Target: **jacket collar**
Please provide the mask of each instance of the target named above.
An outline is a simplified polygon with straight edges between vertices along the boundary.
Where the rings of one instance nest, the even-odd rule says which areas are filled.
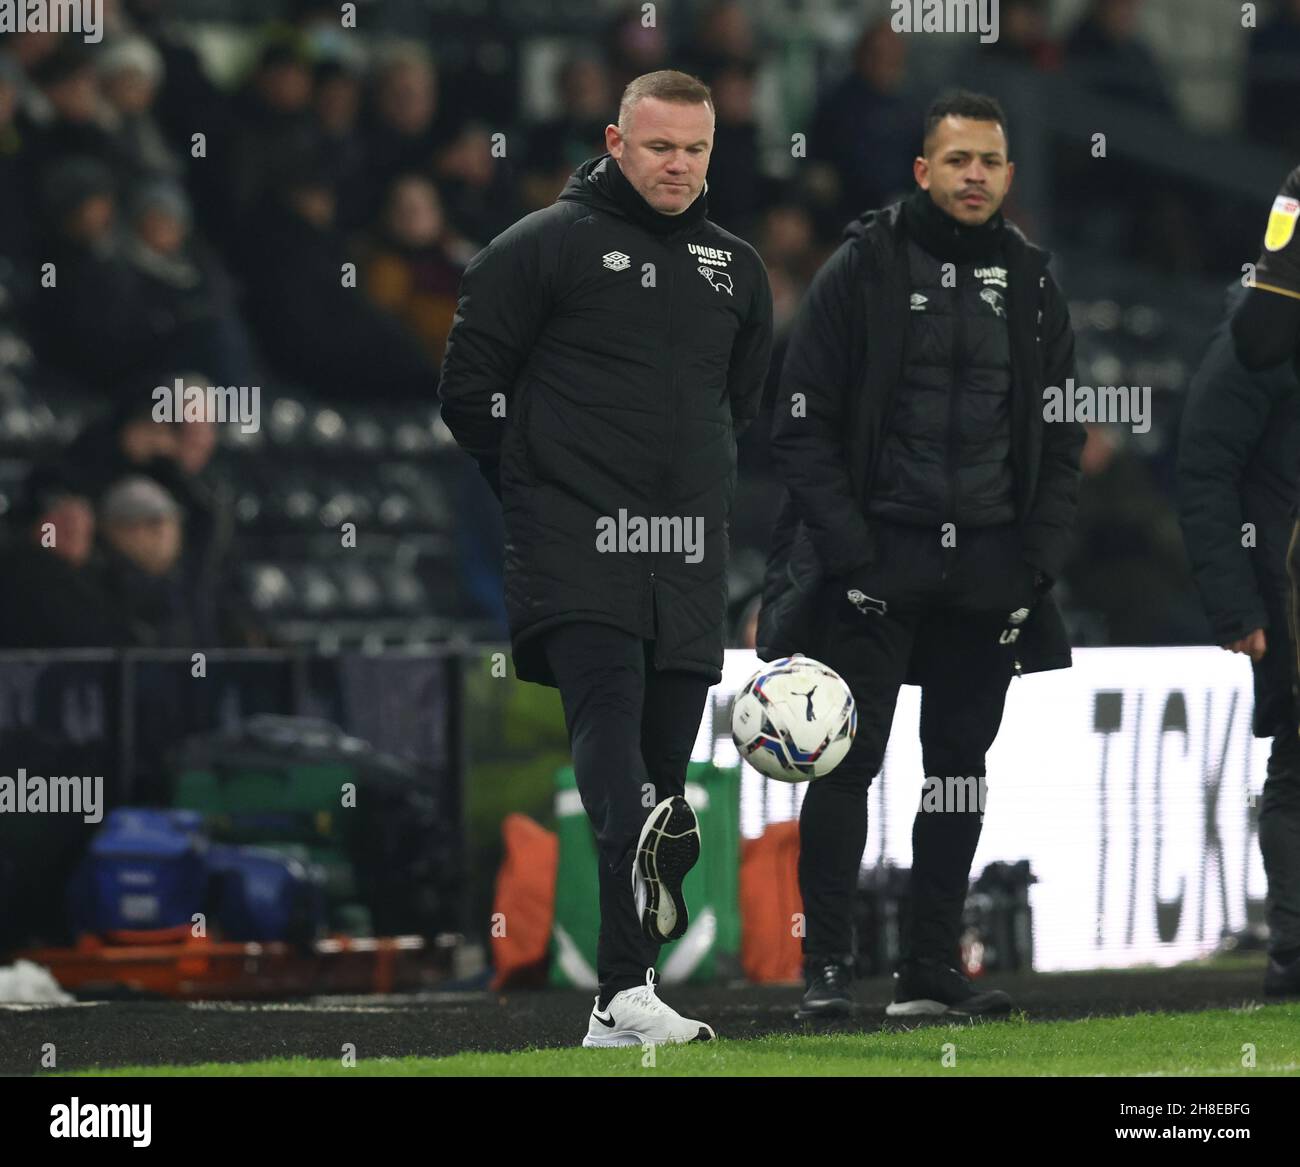
[[[576,201],[603,209],[627,219],[654,235],[671,236],[694,230],[707,216],[707,180],[701,193],[689,207],[679,215],[666,215],[654,209],[630,183],[613,157],[607,153],[581,164],[570,177],[557,201]]]

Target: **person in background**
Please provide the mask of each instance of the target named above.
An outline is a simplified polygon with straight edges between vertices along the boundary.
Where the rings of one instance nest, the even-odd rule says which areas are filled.
[[[1263,986],[1266,996],[1300,996],[1300,727],[1294,697],[1297,675],[1294,629],[1288,617],[1287,549],[1293,530],[1292,514],[1300,484],[1300,385],[1290,361],[1253,373],[1238,361],[1227,321],[1219,326],[1189,388],[1182,420],[1178,457],[1178,510],[1198,589],[1218,644],[1229,651],[1250,657],[1254,678],[1254,734],[1273,739],[1258,815],[1259,843],[1268,884],[1267,911],[1269,958]],[[1229,314],[1247,293],[1237,284],[1230,293]]]
[[[138,476],[121,479],[110,487],[99,504],[98,515],[101,538],[101,559],[97,572],[111,601],[130,624],[138,644],[193,649],[216,645],[215,627],[205,621],[180,567],[185,547],[182,508],[163,487],[149,477]]]
[[[166,141],[153,116],[153,107],[162,82],[162,56],[144,37],[128,36],[111,42],[95,59],[101,88],[106,101],[120,165],[123,171],[138,179],[162,178],[179,180],[183,172],[182,164]]]
[[[1258,142],[1284,149],[1291,157],[1300,154],[1300,120],[1295,115],[1300,103],[1300,0],[1281,0],[1274,10],[1272,17],[1250,34],[1247,63],[1244,128],[1249,137]]]
[[[1209,631],[1193,595],[1190,566],[1176,518],[1145,460],[1134,450],[1121,426],[1089,423],[1082,457],[1083,485],[1080,492],[1076,539],[1062,576],[1073,610],[1089,613],[1099,620],[1103,643],[1150,646],[1204,643]]]
[[[249,76],[231,103],[236,127],[231,144],[230,194],[242,214],[250,211],[266,191],[267,182],[279,174],[285,157],[302,157],[319,142],[312,104],[313,78],[305,44],[299,37],[287,32],[268,41]]]
[[[314,152],[306,156],[282,158],[268,193],[247,222],[240,269],[244,279],[246,315],[266,359],[280,375],[308,385],[323,396],[344,400],[399,399],[423,399],[437,382],[437,366],[403,325],[371,303],[359,287],[345,286],[341,273],[352,258],[347,241],[336,225],[335,175],[332,160]]]
[[[815,109],[808,144],[809,159],[830,169],[836,189],[835,208],[838,223],[867,209],[885,205],[912,189],[911,163],[917,152],[916,129],[924,113],[906,86],[907,42],[883,19],[865,28],[853,49],[851,73],[820,97]]]
[[[108,124],[108,113],[100,91],[94,56],[88,47],[75,41],[66,41],[29,68],[27,75],[48,111],[47,119],[38,120],[26,109],[20,119],[20,128],[31,143],[34,169],[38,177],[49,167],[70,156],[91,157],[108,166],[117,178],[123,178],[123,160]]]
[[[460,279],[469,256],[464,245],[452,234],[444,217],[437,188],[428,178],[411,174],[394,181],[378,230],[361,267],[362,284],[371,301],[405,325],[422,343],[431,360],[440,364],[455,312]]]
[[[608,70],[600,58],[590,53],[579,53],[565,60],[558,71],[557,83],[562,109],[558,116],[539,123],[529,130],[527,161],[522,181],[525,204],[531,210],[550,205],[560,192],[572,170],[599,148],[606,123],[604,113],[610,106],[610,82]]]
[[[345,231],[354,230],[364,225],[369,177],[366,171],[366,148],[360,125],[363,85],[359,72],[342,59],[326,59],[315,68],[313,104],[322,147],[332,160],[332,166],[337,176],[339,225]]]
[[[66,482],[52,468],[40,467],[28,477],[20,503],[9,518],[10,532],[0,540],[0,560],[5,564],[0,576],[0,649],[127,647],[137,642],[128,620],[120,613],[88,567],[94,543],[95,516],[91,501]]]
[[[34,263],[38,222],[32,185],[33,160],[28,135],[19,127],[18,104],[24,81],[21,67],[12,55],[0,51],[0,312],[14,303],[24,303],[36,290]]]
[[[1065,62],[1072,75],[1097,94],[1173,118],[1176,110],[1155,55],[1139,34],[1137,23],[1141,0],[1092,0],[1087,9],[1065,40]]]
[[[438,71],[426,50],[415,45],[400,45],[381,54],[375,65],[363,136],[366,152],[365,173],[369,184],[358,210],[362,221],[371,222],[377,216],[394,179],[401,174],[427,169],[439,148],[448,141],[452,128],[442,110]]]
[[[193,233],[191,206],[182,187],[170,179],[156,178],[135,186],[130,196],[122,253],[137,275],[141,299],[150,320],[166,324],[173,337],[168,350],[174,363],[208,371],[219,385],[251,385],[258,380],[252,339],[239,310],[234,283],[219,256]]]

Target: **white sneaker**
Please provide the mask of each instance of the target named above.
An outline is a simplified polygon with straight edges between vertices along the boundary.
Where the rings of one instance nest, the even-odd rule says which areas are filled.
[[[682,1017],[657,997],[653,969],[647,969],[646,984],[614,994],[606,1011],[600,1011],[598,995],[589,1022],[589,1030],[582,1044],[588,1048],[596,1048],[715,1040],[716,1035],[712,1027],[700,1021]]]
[[[644,935],[652,942],[661,944],[680,938],[689,926],[689,914],[682,892],[682,881],[698,860],[700,853],[700,833],[695,813],[685,798],[679,795],[662,800],[648,815],[639,836],[632,872],[632,887],[635,905]]]

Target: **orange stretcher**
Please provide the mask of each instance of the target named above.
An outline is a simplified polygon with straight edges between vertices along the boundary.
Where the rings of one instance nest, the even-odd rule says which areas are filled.
[[[109,940],[85,933],[72,948],[31,948],[14,955],[46,967],[64,990],[86,997],[127,992],[177,999],[233,999],[333,993],[382,993],[430,988],[451,976],[452,947],[459,937],[448,937],[448,944],[428,945],[421,936],[363,937],[331,936],[314,942],[309,952],[282,942],[239,942],[190,937],[188,927],[183,938],[143,933],[121,934]]]

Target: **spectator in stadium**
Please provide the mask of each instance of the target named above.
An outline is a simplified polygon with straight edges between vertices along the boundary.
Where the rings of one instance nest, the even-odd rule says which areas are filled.
[[[311,67],[303,41],[292,32],[283,32],[266,43],[249,77],[232,102],[236,123],[232,149],[232,191],[238,207],[245,210],[255,205],[264,192],[267,178],[276,174],[286,157],[299,157],[316,147],[319,137],[311,102],[313,83]]]
[[[532,126],[528,132],[528,160],[521,180],[525,205],[530,210],[550,205],[559,194],[573,169],[600,148],[611,98],[609,73],[602,60],[591,53],[578,53],[566,59],[560,67],[557,82],[562,111],[557,116]]]
[[[766,274],[754,248],[708,221],[704,186],[713,134],[713,107],[708,88],[688,75],[664,70],[635,80],[623,96],[617,124],[606,127],[607,154],[580,165],[554,207],[527,215],[476,256],[466,270],[439,386],[444,421],[501,499],[507,532],[505,583],[517,676],[561,689],[578,786],[598,836],[601,919],[597,956],[599,991],[584,1046],[710,1039],[712,1028],[674,1013],[654,993],[653,968],[660,945],[683,934],[689,921],[679,882],[699,855],[698,821],[683,795],[686,767],[710,685],[721,677],[726,603],[727,516],[735,484],[734,438],[756,414],[771,349],[771,300]],[[676,549],[601,536],[615,516],[662,516],[683,531]],[[695,551],[684,549],[684,523],[695,521],[701,531]],[[583,246],[563,245],[580,228]]]
[[[723,70],[737,68],[752,76],[761,64],[757,48],[758,38],[751,15],[740,0],[713,0],[700,14],[695,33],[685,47],[684,65],[712,87]]]
[[[780,266],[793,278],[799,298],[814,278],[818,269],[828,256],[829,250],[818,241],[813,215],[803,200],[791,192],[773,197],[766,208],[758,229],[759,250],[769,267]]]
[[[1259,843],[1268,882],[1267,913],[1269,956],[1263,991],[1268,995],[1300,995],[1300,737],[1297,733],[1296,649],[1288,615],[1287,553],[1298,486],[1296,451],[1300,444],[1300,385],[1290,361],[1254,374],[1240,365],[1226,320],[1220,325],[1190,386],[1183,414],[1178,461],[1179,512],[1197,586],[1217,642],[1227,650],[1250,656],[1254,677],[1253,734],[1273,739],[1258,815]],[[1236,284],[1230,292],[1229,313],[1247,293]]]
[[[834,216],[838,224],[870,207],[884,206],[911,188],[911,166],[917,150],[916,134],[923,112],[906,87],[906,41],[883,19],[865,28],[853,49],[851,73],[820,96],[814,112],[808,142],[809,159],[831,169],[835,183]]]
[[[366,149],[360,126],[361,105],[363,89],[360,74],[341,59],[331,57],[318,64],[315,71],[314,109],[323,147],[337,176],[338,204],[338,222],[344,231],[359,229],[365,222],[370,177],[366,171]]]
[[[372,304],[361,289],[345,281],[344,265],[353,262],[346,240],[336,228],[333,161],[315,154],[283,159],[271,189],[247,222],[241,260],[247,318],[266,358],[282,374],[325,396],[360,401],[378,395],[388,399],[420,400],[436,385],[437,367],[404,327]]]
[[[1188,560],[1175,515],[1144,460],[1125,440],[1127,435],[1120,426],[1089,423],[1081,462],[1083,474],[1074,547],[1062,574],[1073,608],[1101,616],[1107,643],[1144,646],[1206,643],[1210,634],[1195,599]]]
[[[10,518],[10,532],[0,542],[4,571],[0,573],[0,647],[9,649],[42,648],[121,647],[135,643],[130,624],[120,615],[88,567],[94,542],[95,518],[90,500],[76,492],[68,483],[46,468],[39,468],[28,477],[21,500]]]
[[[36,298],[40,346],[47,361],[105,392],[129,387],[132,378],[164,363],[182,367],[205,364],[223,378],[219,383],[248,384],[251,356],[222,270],[210,253],[187,244],[188,208],[180,188],[168,183],[147,184],[137,190],[128,223],[119,223],[116,185],[107,167],[92,159],[74,157],[52,165],[45,174],[43,203],[56,235],[51,250],[57,282]]]
[[[719,69],[711,84],[716,110],[715,137],[708,196],[711,216],[718,224],[747,238],[753,235],[757,217],[768,200],[768,182],[762,167],[758,124],[754,104],[755,73],[751,65],[733,64]]]
[[[160,485],[182,509],[186,548],[182,569],[195,605],[211,605],[205,621],[217,627],[220,643],[235,646],[257,646],[267,644],[267,634],[252,612],[239,579],[240,562],[234,547],[234,486],[211,462],[217,444],[218,424],[212,421],[171,422],[154,420],[152,397],[140,390],[125,403],[86,427],[66,452],[61,462],[62,473],[98,505],[113,484],[127,478],[146,478]],[[185,385],[207,385],[208,379],[199,372],[180,377]],[[161,372],[152,381],[170,387],[175,378]]]
[[[438,192],[431,180],[418,175],[400,176],[391,189],[380,226],[361,263],[361,278],[367,295],[380,308],[394,317],[421,341],[431,360],[440,364],[454,315],[461,276],[469,256],[464,254],[466,249],[451,232],[444,217]]]
[[[493,132],[489,126],[475,119],[469,119],[459,126],[448,142],[437,152],[431,172],[435,179],[449,219],[462,234],[480,244],[493,238],[507,228],[524,210],[518,196],[518,177],[510,155],[498,156],[494,153]]]
[[[125,7],[133,26],[156,48],[162,62],[161,85],[150,110],[173,153],[184,165],[188,190],[196,209],[196,218],[205,236],[219,246],[226,247],[237,229],[238,216],[229,179],[213,180],[213,176],[229,176],[235,164],[232,152],[237,124],[232,97],[212,80],[184,25],[172,20],[170,0],[125,0]],[[202,133],[202,150],[196,153],[194,135]]]
[[[1064,58],[1072,76],[1099,95],[1144,108],[1172,119],[1176,117],[1176,110],[1155,55],[1138,33],[1137,21],[1141,0],[1092,0],[1087,10],[1066,38]]]
[[[39,203],[48,221],[56,282],[35,300],[38,347],[50,364],[81,378],[91,386],[100,389],[153,356],[163,336],[140,309],[136,276],[123,256],[117,222],[116,184],[109,166],[94,157],[71,157],[51,164],[43,175]]]
[[[131,197],[129,229],[124,241],[124,255],[139,277],[141,302],[150,318],[161,325],[165,321],[174,335],[168,350],[176,364],[208,370],[219,385],[249,385],[257,381],[252,342],[238,308],[234,285],[223,263],[207,245],[193,235],[191,209],[183,188],[168,179],[156,179],[137,185]]]
[[[215,624],[207,617],[212,607],[194,593],[182,569],[185,541],[181,507],[163,487],[149,477],[137,476],[118,480],[105,494],[98,507],[102,559],[97,569],[107,594],[131,627],[139,645],[193,649],[218,643]],[[211,582],[199,580],[199,586],[209,591]]]
[[[17,122],[18,100],[24,83],[21,68],[11,54],[0,52],[0,311],[30,297],[36,286],[33,261],[38,224],[31,185],[32,160],[29,142]]]
[[[161,178],[179,180],[184,169],[154,120],[152,111],[162,79],[162,56],[144,37],[128,36],[113,41],[96,58],[100,84],[110,112],[110,123],[122,172],[138,180]]]
[[[147,392],[137,392],[86,426],[67,448],[60,462],[64,476],[75,482],[77,488],[96,504],[111,484],[119,479],[144,474],[156,478],[165,486],[172,480],[171,466],[179,458],[181,426],[153,419],[153,400]],[[158,384],[168,383],[158,377]]]
[[[1256,141],[1284,149],[1292,156],[1300,154],[1300,121],[1294,114],[1300,106],[1300,0],[1282,0],[1269,20],[1249,34],[1244,125],[1247,133]]]
[[[372,90],[363,137],[366,150],[366,173],[370,182],[363,209],[367,223],[379,213],[385,195],[397,175],[421,171],[430,166],[439,148],[446,143],[453,129],[442,114],[438,71],[423,47],[402,44],[384,52],[376,62]]]
[[[606,25],[603,42],[606,63],[610,73],[612,91],[620,94],[636,77],[665,68],[669,57],[669,47],[664,30],[658,22],[646,24],[641,5],[636,4],[615,15]]]
[[[1023,65],[1042,72],[1054,72],[1061,68],[1063,57],[1062,47],[1050,37],[1048,29],[1048,0],[1001,0],[998,39],[987,46],[981,44],[981,50],[1001,61]]]
[[[799,877],[806,920],[804,1017],[845,1015],[852,1008],[852,906],[866,837],[869,786],[882,765],[901,683],[921,684],[921,743],[927,783],[953,776],[982,782],[1013,674],[1070,666],[1069,641],[1049,591],[1065,563],[1076,508],[1083,429],[1071,421],[1048,424],[1034,401],[1045,385],[1065,385],[1074,374],[1074,341],[1065,300],[1047,269],[1048,258],[999,212],[1013,175],[1002,108],[987,96],[958,91],[939,96],[927,113],[910,197],[859,217],[811,286],[791,333],[773,416],[772,458],[788,489],[772,538],[758,638],[764,660],[801,651],[838,671],[854,693],[858,722],[853,745],[836,770],[810,784],[801,808]],[[1011,1006],[1006,993],[977,990],[957,968],[962,912],[983,820],[983,798],[919,810],[913,823],[910,916],[890,1015],[1005,1013]]]
[[[86,45],[69,39],[30,68],[28,75],[44,99],[49,112],[48,120],[39,121],[24,111],[19,128],[31,142],[34,169],[39,176],[48,168],[71,156],[94,158],[105,165],[119,178],[127,176],[124,160],[107,123],[108,114],[99,87],[94,57]]]

